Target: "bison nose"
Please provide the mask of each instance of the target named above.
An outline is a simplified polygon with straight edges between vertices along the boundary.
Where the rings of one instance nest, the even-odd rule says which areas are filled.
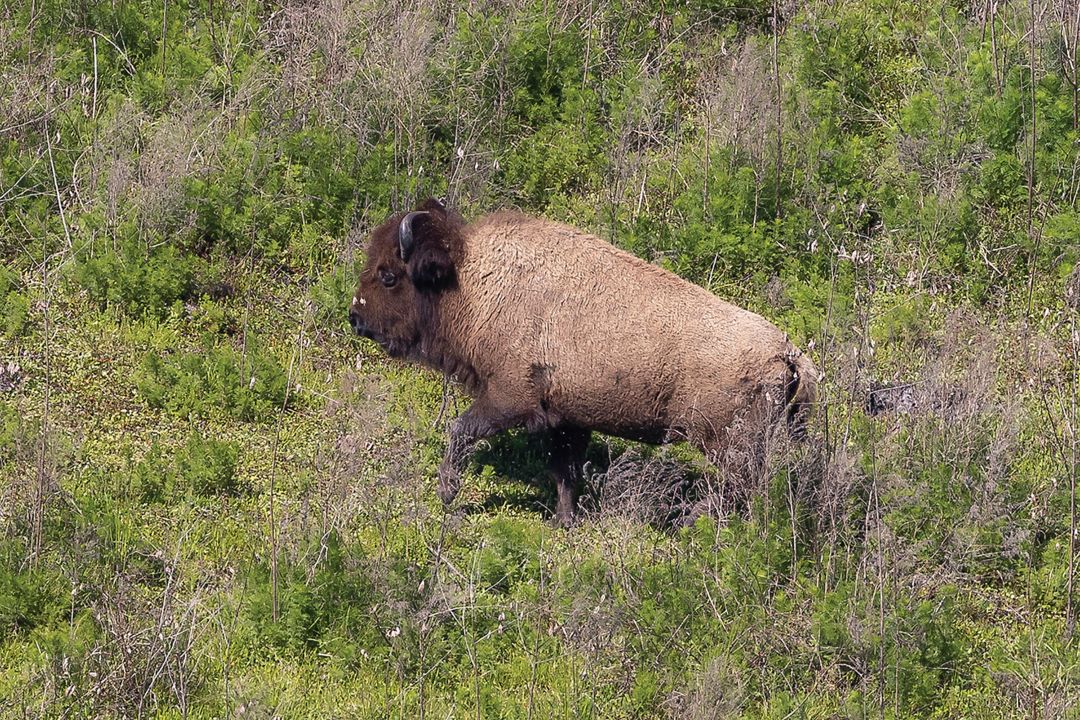
[[[363,322],[358,313],[354,310],[350,310],[349,317],[350,324],[356,333],[360,335],[364,334],[365,327]]]
[[[349,314],[350,324],[358,336],[370,339],[374,337],[371,330],[367,326],[356,311],[352,310]]]

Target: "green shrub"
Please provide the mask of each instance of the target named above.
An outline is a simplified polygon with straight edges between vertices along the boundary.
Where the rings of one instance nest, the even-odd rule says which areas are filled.
[[[829,22],[817,23],[809,33],[803,27],[796,27],[790,49],[795,53],[798,84],[816,91],[824,89],[837,94],[838,103],[835,121],[839,129],[850,132],[865,132],[873,129],[875,119],[867,110],[871,108],[883,112],[896,112],[902,98],[919,77],[920,60],[906,39],[913,34],[925,31],[919,25],[924,15],[913,9],[902,25],[886,19],[886,15],[874,9],[875,1],[861,1],[846,4],[835,12]]]
[[[890,345],[908,348],[915,346],[926,339],[929,334],[928,322],[930,302],[924,297],[910,297],[890,298],[886,304],[886,309],[875,319],[870,328],[873,341],[879,345]]]
[[[129,493],[137,500],[148,503],[162,501],[165,497],[172,471],[172,466],[159,443],[154,441],[145,456],[131,468]]]
[[[150,503],[191,495],[197,497],[239,496],[245,489],[237,474],[237,466],[240,453],[238,443],[206,437],[196,431],[190,434],[185,444],[170,456],[159,443],[154,442],[144,457],[131,468],[129,493],[139,502]]]
[[[64,617],[69,595],[64,578],[59,573],[46,569],[25,567],[25,549],[21,544],[5,539],[0,545],[0,636],[6,636],[8,632],[28,630],[40,626],[46,626]]]
[[[312,573],[291,563],[281,563],[278,599],[278,617],[274,619],[270,571],[266,564],[254,565],[247,580],[250,596],[243,609],[246,620],[245,634],[253,650],[263,655],[269,650],[291,654],[312,653],[316,650],[348,663],[369,654],[385,652],[385,639],[380,633],[371,610],[385,604],[386,598],[377,594],[361,563],[362,558],[355,556],[356,548],[344,545],[335,531],[322,538],[324,557]]]
[[[78,266],[75,273],[76,279],[99,307],[117,306],[133,317],[155,316],[164,317],[176,303],[190,297],[194,289],[194,262],[192,258],[181,254],[174,246],[163,244],[149,246],[131,235],[116,247],[98,256],[87,259]]]
[[[325,266],[329,258],[330,239],[343,233],[352,219],[358,174],[363,175],[363,160],[352,138],[323,127],[307,127],[283,137],[235,132],[226,139],[226,162],[220,170],[208,176],[187,179],[185,193],[195,222],[194,247],[204,253],[218,246],[233,254],[253,253],[291,270],[306,271]],[[372,150],[373,156],[382,157],[378,146]]]
[[[0,334],[12,338],[22,335],[27,328],[30,306],[29,296],[20,291],[21,284],[19,276],[13,270],[0,266]]]
[[[13,447],[21,428],[21,417],[16,407],[0,399],[0,458],[5,457]]]
[[[773,183],[763,186],[750,165],[738,163],[733,156],[730,163],[718,156],[706,179],[705,173],[695,173],[701,161],[694,157],[687,159],[684,172],[698,176],[689,188],[675,198],[674,205],[686,222],[674,235],[671,251],[674,268],[682,275],[701,283],[707,282],[714,273],[731,278],[755,274],[766,277],[777,269],[780,258],[779,248],[774,239],[774,226],[769,220],[775,215],[775,203],[772,199],[765,201],[761,194],[775,195]],[[702,202],[706,182],[709,189],[707,204]]]
[[[537,559],[542,536],[535,532],[535,528],[513,518],[497,518],[492,522],[477,560],[482,582],[489,591],[508,592],[519,582],[528,581],[536,581],[539,575],[539,563]]]
[[[185,446],[177,453],[174,485],[179,489],[189,489],[199,496],[238,495],[242,489],[236,471],[239,450],[236,443],[206,438],[194,432],[189,438]]]
[[[1059,278],[1066,278],[1075,265],[1080,245],[1080,212],[1064,211],[1046,219],[1040,255],[1044,266],[1054,268]]]
[[[905,594],[886,599],[889,604],[883,621],[876,603],[860,595],[853,583],[845,583],[820,599],[815,607],[812,622],[814,639],[822,656],[839,666],[853,671],[862,668],[886,680],[896,691],[900,707],[922,718],[940,701],[940,695],[961,657],[952,598],[947,588],[934,600],[917,599]],[[852,672],[847,679],[854,685],[860,680],[856,672]]]
[[[252,341],[245,355],[228,346],[207,346],[201,353],[184,353],[163,356],[153,351],[145,355],[135,378],[137,390],[149,406],[162,409],[176,417],[210,417],[220,414],[246,421],[263,421],[285,406],[288,379],[285,372],[274,356]]]
[[[225,303],[204,296],[192,313],[192,324],[197,330],[214,335],[230,335],[236,333],[239,324],[234,312]]]

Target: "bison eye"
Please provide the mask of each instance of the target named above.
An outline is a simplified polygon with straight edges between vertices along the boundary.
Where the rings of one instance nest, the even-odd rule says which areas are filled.
[[[396,275],[390,271],[381,269],[378,274],[381,282],[385,287],[391,287],[395,285],[398,279]]]

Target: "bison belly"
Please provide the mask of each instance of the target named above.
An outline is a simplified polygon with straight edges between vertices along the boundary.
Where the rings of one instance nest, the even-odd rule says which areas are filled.
[[[610,328],[608,333],[597,333],[586,343],[567,343],[556,361],[546,368],[544,382],[537,384],[543,404],[554,421],[592,429],[624,438],[654,443],[688,440],[708,451],[723,445],[729,426],[744,414],[753,412],[756,419],[769,419],[768,405],[781,403],[788,370],[776,341],[783,339],[778,330],[765,347],[743,346],[731,338],[713,339],[696,332],[693,343],[684,341],[678,334],[610,332],[621,328]]]

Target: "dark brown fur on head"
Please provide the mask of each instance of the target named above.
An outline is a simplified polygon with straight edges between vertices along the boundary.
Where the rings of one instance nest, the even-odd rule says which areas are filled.
[[[447,210],[437,199],[430,198],[418,205],[409,223],[412,242],[403,259],[401,242],[402,224],[409,214],[401,212],[392,216],[373,230],[366,252],[367,258],[350,310],[350,322],[358,334],[373,339],[393,356],[438,363],[437,313],[439,297],[456,286],[455,263],[461,247],[460,231],[464,223],[458,214]]]

